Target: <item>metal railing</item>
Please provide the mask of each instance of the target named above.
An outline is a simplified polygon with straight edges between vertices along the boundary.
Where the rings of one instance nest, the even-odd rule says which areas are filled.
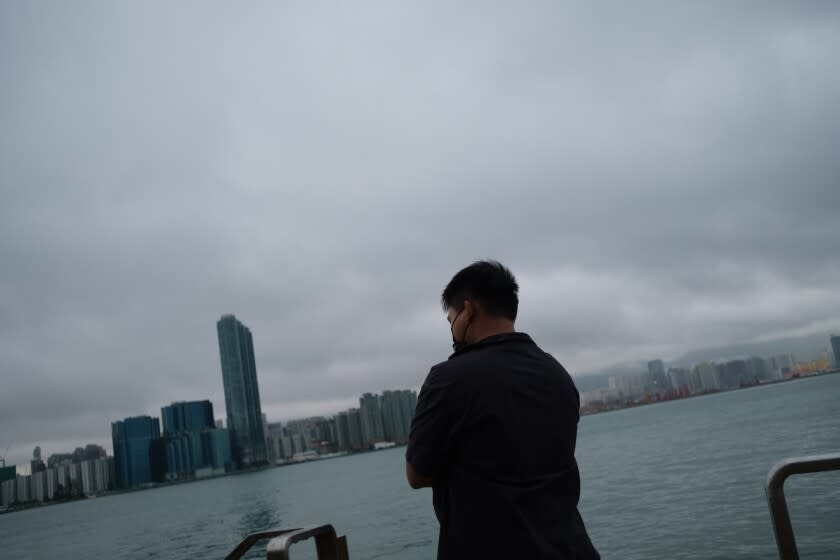
[[[836,470],[840,470],[840,453],[785,459],[776,464],[768,473],[765,488],[774,529],[780,560],[799,560],[798,552],[783,487],[786,479],[792,475],[822,472]]]
[[[277,529],[249,534],[224,560],[239,560],[258,542],[270,538],[266,551],[267,560],[289,560],[289,548],[296,543],[314,537],[318,560],[348,560],[348,550],[345,536],[338,537],[332,525],[323,525],[314,527],[287,529]]]

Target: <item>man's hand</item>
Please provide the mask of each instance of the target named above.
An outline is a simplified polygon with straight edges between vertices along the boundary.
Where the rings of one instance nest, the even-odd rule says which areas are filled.
[[[417,489],[432,486],[432,477],[417,472],[411,464],[406,460],[406,476],[409,484],[413,489]]]

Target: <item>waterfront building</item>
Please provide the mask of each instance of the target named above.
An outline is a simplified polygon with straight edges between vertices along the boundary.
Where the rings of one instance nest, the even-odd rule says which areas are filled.
[[[39,471],[31,474],[31,496],[33,501],[41,502],[45,501],[47,495],[46,472],[44,471]]]
[[[717,368],[715,364],[710,362],[704,362],[699,364],[695,365],[694,370],[699,377],[702,388],[705,391],[719,391],[721,387]]]
[[[94,461],[84,461],[79,464],[80,466],[82,490],[82,495],[89,496],[97,494],[97,488],[94,470]]]
[[[378,395],[369,393],[365,393],[359,398],[363,440],[366,447],[372,447],[375,443],[384,441],[385,439],[380,399]]]
[[[54,468],[49,468],[46,472],[46,498],[49,500],[55,500],[58,496],[58,469]]]
[[[17,489],[16,487],[17,503],[26,503],[32,501],[31,488],[31,475],[27,475],[25,476],[18,476],[16,479]]]
[[[352,408],[347,411],[348,429],[348,446],[350,450],[357,451],[367,447],[364,442],[362,431],[362,423],[360,411],[358,408]]]
[[[346,451],[350,449],[350,439],[349,416],[348,411],[341,411],[336,416],[337,441],[338,449],[341,451]]]
[[[383,391],[381,399],[384,433],[386,440],[399,444],[407,443],[411,424],[416,406],[416,392],[408,390],[398,390],[396,391]]]
[[[215,424],[212,403],[208,400],[200,401],[176,402],[161,408],[161,417],[164,436],[186,432],[197,432],[207,429],[215,429]]]
[[[648,369],[648,390],[655,393],[660,393],[665,392],[672,388],[667,378],[663,361],[659,359],[649,361],[647,365]]]
[[[145,484],[162,481],[165,468],[165,455],[164,440],[161,438],[159,420],[148,416],[139,416],[112,423],[112,433],[117,485],[122,488],[130,488]]]
[[[79,463],[73,463],[68,465],[69,483],[68,497],[77,497],[82,495],[82,490],[81,471]]]
[[[751,381],[749,377],[746,361],[742,359],[727,361],[724,367],[724,373],[720,381],[722,388],[727,389],[737,388]]]
[[[0,485],[0,505],[8,507],[17,502],[17,483],[16,478],[4,480]]]
[[[236,319],[234,315],[223,315],[217,323],[217,329],[227,417],[227,425],[230,432],[235,460],[241,466],[257,465],[266,462],[267,458],[252,335],[249,329]]]
[[[771,377],[769,369],[766,362],[763,358],[756,356],[752,356],[746,360],[747,368],[747,374],[750,381],[757,379],[760,380],[769,380]]]
[[[70,478],[70,463],[62,464],[55,468],[57,479],[57,486],[56,497],[65,498],[70,497],[72,488]]]
[[[689,369],[684,367],[670,367],[667,374],[668,382],[671,388],[678,390],[691,390],[692,383],[691,382]]]
[[[234,464],[231,446],[231,437],[228,429],[215,429],[202,432],[203,444],[203,449],[208,453],[205,458],[205,467],[211,467],[214,473],[230,472],[233,468]]]
[[[5,461],[0,458],[0,462],[2,462],[2,465],[0,465],[0,483],[8,480],[12,480],[16,478],[16,465],[5,465]]]
[[[834,368],[840,368],[840,335],[830,335],[830,343],[834,359]]]

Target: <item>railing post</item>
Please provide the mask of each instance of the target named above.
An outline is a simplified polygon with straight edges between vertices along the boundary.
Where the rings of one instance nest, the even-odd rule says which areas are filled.
[[[776,464],[770,471],[767,478],[765,488],[779,554],[781,560],[799,560],[798,551],[784,492],[784,483],[789,476],[796,474],[804,474],[836,470],[840,470],[840,453],[835,454],[819,455],[797,458],[786,459]]]

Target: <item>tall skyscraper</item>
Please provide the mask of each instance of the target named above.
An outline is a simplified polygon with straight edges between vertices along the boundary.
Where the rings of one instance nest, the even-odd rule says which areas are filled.
[[[217,329],[227,417],[227,426],[231,435],[232,448],[235,459],[239,465],[244,467],[262,464],[267,461],[267,456],[252,337],[250,330],[232,315],[223,315],[217,323]]]
[[[836,368],[840,368],[840,335],[832,335],[830,338],[830,342],[832,350],[834,357],[834,365]]]
[[[375,443],[384,441],[384,430],[379,396],[369,393],[364,393],[359,400],[362,426],[363,437],[366,447],[372,447]]]
[[[139,416],[112,423],[112,436],[117,482],[120,488],[128,488],[162,480],[165,464],[163,440],[160,433],[159,420],[148,416]]]

